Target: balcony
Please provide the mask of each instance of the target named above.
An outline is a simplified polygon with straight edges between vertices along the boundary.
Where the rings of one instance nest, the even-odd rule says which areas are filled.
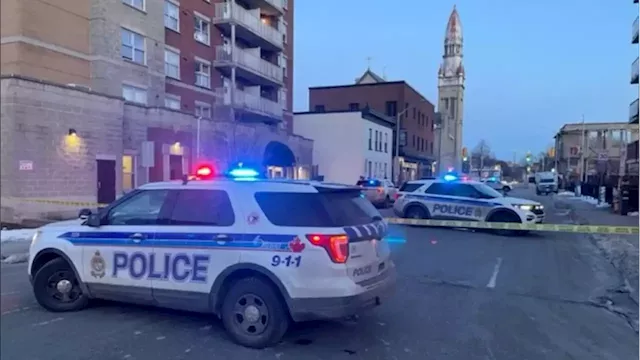
[[[638,44],[639,40],[639,19],[637,16],[634,22],[633,21],[632,30],[632,43],[634,44]]]
[[[284,110],[283,104],[264,98],[258,95],[252,94],[236,89],[233,104],[233,108],[241,114],[250,114],[258,116],[244,116],[245,119],[255,119],[254,121],[270,123],[277,123],[282,121]],[[227,107],[232,105],[231,97],[228,88],[218,88],[216,91],[216,105],[220,107]]]
[[[638,123],[639,117],[639,100],[637,99],[631,103],[629,109],[629,123]]]
[[[235,35],[236,37],[256,46],[272,51],[281,51],[283,48],[283,34],[275,28],[264,23],[260,17],[260,9],[248,10],[234,3],[219,3],[215,5],[215,15],[212,22],[227,36],[231,38],[232,32],[232,26],[236,24]]]
[[[639,141],[637,140],[633,142],[632,142],[627,145],[626,152],[626,161],[629,162],[638,162],[639,154]]]
[[[266,13],[270,15],[282,15],[284,12],[285,5],[284,7],[285,0],[246,0],[244,1],[252,7],[258,7]]]
[[[283,71],[280,67],[261,58],[259,49],[243,49],[236,47],[232,52],[230,46],[216,46],[216,58],[213,64],[224,76],[231,77],[231,68],[236,67],[236,77],[240,78],[247,81],[252,84],[257,85],[283,87]]]

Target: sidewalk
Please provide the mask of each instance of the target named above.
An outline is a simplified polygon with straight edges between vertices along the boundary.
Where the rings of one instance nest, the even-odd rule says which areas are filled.
[[[604,255],[622,275],[632,288],[631,295],[635,302],[639,303],[639,271],[640,243],[638,235],[596,234],[589,234],[590,237],[603,253]],[[563,204],[571,210],[570,217],[575,224],[592,225],[617,226],[633,226],[638,227],[639,223],[639,216],[624,216],[612,213],[610,208],[600,208],[576,198],[556,196],[553,201]]]
[[[18,229],[14,230],[0,230],[0,258],[3,263],[15,263],[24,262],[28,260],[29,249],[32,236],[36,229]]]

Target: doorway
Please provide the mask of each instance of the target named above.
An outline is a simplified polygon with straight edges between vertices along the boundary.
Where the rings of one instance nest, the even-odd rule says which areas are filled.
[[[97,160],[97,201],[101,204],[108,204],[114,201],[116,197],[116,160],[101,160]]]
[[[169,155],[169,160],[170,180],[178,180],[182,179],[183,175],[183,171],[182,156],[180,155]]]

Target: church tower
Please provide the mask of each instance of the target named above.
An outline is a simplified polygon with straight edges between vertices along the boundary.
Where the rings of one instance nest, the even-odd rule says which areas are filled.
[[[462,163],[462,146],[463,106],[465,73],[463,62],[463,43],[462,26],[455,4],[447,24],[444,41],[444,52],[443,59],[438,72],[438,111],[441,115],[441,127],[437,136],[442,136],[437,140],[440,144],[438,160],[440,171],[446,171],[447,168],[452,167],[460,171]]]

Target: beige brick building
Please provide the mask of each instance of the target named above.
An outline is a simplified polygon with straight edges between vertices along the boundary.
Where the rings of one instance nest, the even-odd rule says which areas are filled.
[[[60,199],[108,203],[124,191],[147,182],[173,179],[191,171],[197,162],[206,161],[221,167],[238,160],[263,165],[274,176],[309,178],[312,174],[312,141],[293,134],[284,114],[280,119],[262,120],[259,115],[248,120],[217,115],[219,111],[211,111],[209,116],[197,116],[198,109],[216,105],[214,66],[209,67],[211,82],[209,89],[191,84],[187,81],[167,80],[167,4],[178,8],[180,39],[193,42],[193,18],[207,12],[213,14],[218,1],[186,0],[179,2],[168,0],[2,0],[0,9],[1,131],[0,188],[4,222],[9,217],[18,219],[32,217],[34,211],[45,211],[42,205],[26,206],[28,199]],[[214,49],[190,42],[180,54],[182,60],[194,61],[188,46],[198,46],[194,51],[202,57]],[[189,91],[175,109],[167,104],[177,97],[168,88]],[[285,70],[289,76],[285,85],[290,87],[292,68],[290,59]],[[276,4],[283,0],[259,0],[252,4]],[[213,19],[205,16],[211,36]],[[292,40],[288,40],[287,51],[292,51]],[[293,15],[289,12],[285,15],[291,24]],[[185,66],[183,71],[193,71],[193,66]],[[127,93],[124,88],[141,90]],[[130,43],[130,54],[123,54]],[[289,92],[287,104],[293,103]]]

